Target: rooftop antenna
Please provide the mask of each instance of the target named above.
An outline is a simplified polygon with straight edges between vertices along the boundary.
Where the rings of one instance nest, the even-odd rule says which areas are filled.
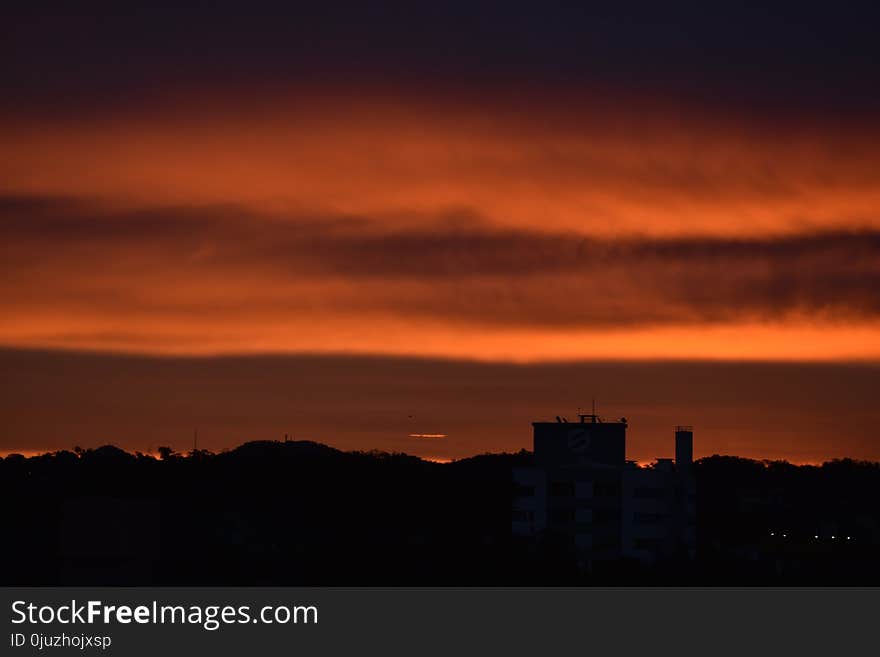
[[[592,424],[598,422],[598,417],[596,413],[596,405],[595,398],[592,398],[592,413],[590,414],[581,413],[581,409],[578,407],[578,416],[581,423],[585,422],[586,418],[590,418]]]

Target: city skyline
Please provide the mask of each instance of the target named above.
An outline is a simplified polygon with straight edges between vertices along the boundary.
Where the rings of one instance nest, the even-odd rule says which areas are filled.
[[[163,444],[183,453],[193,448],[193,431],[199,430],[199,448],[220,451],[251,440],[309,439],[347,450],[385,449],[443,461],[486,452],[517,451],[531,446],[530,422],[560,415],[573,418],[595,398],[599,414],[612,419],[626,416],[630,424],[630,458],[644,463],[668,455],[673,426],[691,423],[699,435],[694,458],[718,454],[815,464],[838,457],[880,461],[875,431],[877,366],[865,364],[662,362],[604,362],[537,364],[484,363],[403,358],[324,356],[246,356],[219,358],[158,358],[121,355],[0,350],[0,363],[11,375],[0,384],[0,410],[5,418],[0,453],[42,451],[113,444],[131,451],[154,452]]]

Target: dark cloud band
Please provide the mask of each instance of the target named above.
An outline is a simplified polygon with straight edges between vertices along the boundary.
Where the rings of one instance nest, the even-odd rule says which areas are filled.
[[[417,217],[408,225],[398,219],[324,216],[272,217],[235,207],[165,208],[113,211],[75,200],[8,197],[0,201],[0,228],[6,253],[7,280],[27,288],[29,277],[50,297],[53,277],[70,294],[72,289],[90,303],[126,304],[126,289],[137,299],[139,286],[154,277],[219,284],[245,276],[277,293],[256,301],[233,293],[215,309],[218,313],[255,304],[263,311],[278,303],[289,310],[298,304],[294,288],[307,284],[317,289],[330,282],[323,307],[440,318],[445,321],[519,325],[603,327],[774,319],[805,315],[840,322],[878,318],[880,308],[880,230],[857,229],[734,238],[711,236],[643,237],[596,237],[580,234],[499,228],[478,216],[463,214],[431,218]],[[114,282],[100,289],[77,289],[77,276],[114,271]],[[181,308],[203,308],[205,300],[174,298]]]

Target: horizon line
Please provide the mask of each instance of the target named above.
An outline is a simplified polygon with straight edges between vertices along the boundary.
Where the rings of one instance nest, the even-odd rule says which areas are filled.
[[[387,456],[401,456],[443,465],[459,462],[483,456],[515,456],[523,453],[534,454],[533,450],[523,449],[515,452],[499,451],[481,452],[458,458],[420,456],[401,451],[391,451],[375,448],[354,450],[338,448],[323,442],[308,439],[284,440],[257,439],[245,441],[232,447],[224,447],[216,451],[201,448],[180,452],[172,450],[173,457],[187,459],[192,457],[195,452],[217,456],[230,453],[244,446],[254,444],[291,445],[314,445],[344,454]],[[69,449],[63,448],[45,451],[33,450],[0,450],[0,460],[15,456],[20,456],[26,459],[54,456],[60,453],[72,454],[80,458],[81,454],[109,447],[134,457],[141,456],[160,461],[158,449],[145,451],[125,449],[111,442],[93,447],[81,448],[81,452],[76,452],[76,447]],[[852,462],[880,467],[880,461],[848,457],[836,457],[819,462],[813,461],[796,462],[785,459],[758,459],[730,454],[716,453],[694,459],[694,463],[714,458],[733,458],[760,464],[766,467],[775,464],[785,464],[796,467],[820,467],[839,462]],[[656,457],[652,460],[627,460],[626,463],[634,463],[640,467],[648,467],[664,457]]]

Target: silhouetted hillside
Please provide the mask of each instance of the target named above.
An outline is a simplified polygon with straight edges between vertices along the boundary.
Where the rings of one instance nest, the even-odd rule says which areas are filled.
[[[530,464],[531,453],[487,454],[442,465],[403,454],[344,452],[313,442],[251,442],[219,455],[200,450],[183,457],[163,449],[163,459],[128,453],[111,446],[25,458],[14,454],[0,461],[0,488],[5,539],[2,543],[2,584],[343,584],[347,585],[637,583],[880,583],[876,558],[880,544],[880,465],[842,460],[816,467],[715,456],[696,462],[698,558],[694,563],[664,563],[647,570],[625,562],[591,574],[578,573],[568,555],[548,542],[534,547],[515,542],[511,536],[512,466]]]

